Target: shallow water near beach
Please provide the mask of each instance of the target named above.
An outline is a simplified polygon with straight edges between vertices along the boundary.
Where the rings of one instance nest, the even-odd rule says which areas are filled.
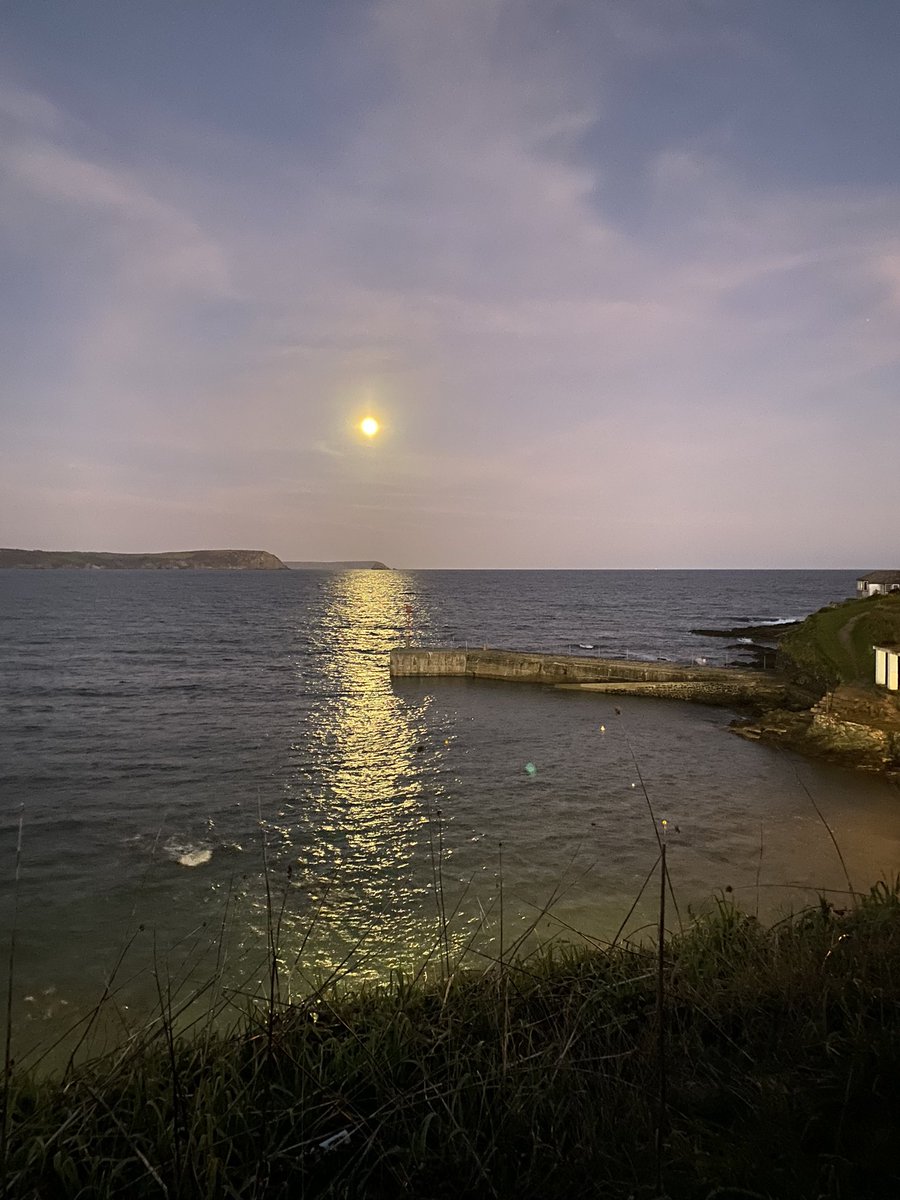
[[[18,1055],[57,1036],[112,983],[105,1037],[153,1007],[159,979],[177,995],[213,975],[232,990],[263,978],[268,934],[277,920],[284,985],[298,992],[333,971],[371,979],[436,958],[439,910],[450,920],[455,946],[496,954],[538,918],[538,935],[612,937],[626,918],[657,857],[655,820],[667,819],[676,922],[718,889],[732,888],[742,903],[765,914],[812,901],[818,888],[863,889],[900,863],[900,797],[894,784],[742,741],[727,732],[728,710],[467,680],[389,680],[388,651],[405,640],[408,604],[416,643],[461,644],[723,661],[729,643],[691,636],[690,628],[796,618],[853,590],[853,572],[506,572],[186,573],[0,572],[3,720],[0,741],[2,930],[17,926],[13,1016]],[[647,894],[626,922],[633,931],[650,919],[654,902]],[[843,866],[821,817],[828,822],[844,857]],[[20,817],[22,834],[17,887],[16,846]]]

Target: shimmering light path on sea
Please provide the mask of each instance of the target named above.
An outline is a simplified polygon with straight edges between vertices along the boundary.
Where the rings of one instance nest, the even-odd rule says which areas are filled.
[[[416,638],[434,644],[468,640],[558,650],[589,642],[600,652],[715,656],[723,645],[691,637],[690,627],[799,616],[853,588],[848,573],[506,573],[180,574],[3,571],[0,576],[0,635],[8,649],[2,664],[2,929],[11,928],[16,824],[22,808],[24,825],[13,1014],[20,1046],[55,1033],[100,995],[125,945],[130,946],[112,988],[124,1019],[143,1011],[156,993],[148,967],[165,963],[173,983],[217,974],[228,987],[261,977],[271,919],[279,920],[283,976],[296,990],[335,968],[374,978],[397,966],[413,969],[435,951],[439,894],[459,945],[472,936],[496,950],[501,858],[505,931],[526,927],[554,891],[558,901],[540,931],[608,936],[617,929],[653,862],[656,842],[641,777],[655,812],[670,821],[672,878],[682,909],[729,885],[751,907],[806,901],[809,887],[845,887],[842,867],[809,798],[811,793],[833,827],[857,888],[900,861],[900,807],[893,785],[739,741],[726,732],[729,712],[673,703],[609,698],[461,680],[389,681],[387,651],[403,639],[410,604]],[[639,926],[649,910],[638,907],[631,924]]]

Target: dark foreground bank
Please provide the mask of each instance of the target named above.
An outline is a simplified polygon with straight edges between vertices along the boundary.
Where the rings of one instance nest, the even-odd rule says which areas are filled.
[[[4,1101],[3,1195],[46,1197],[567,1197],[649,1197],[658,1195],[657,1171],[670,1198],[735,1197],[819,1198],[882,1197],[900,1194],[900,882],[879,886],[844,911],[826,904],[767,929],[725,901],[666,945],[661,988],[654,948],[547,949],[427,986],[396,977],[389,985],[342,996],[324,989],[300,1005],[271,1004],[240,1019],[229,1037],[200,1026],[187,1036],[173,1037],[171,1010],[116,1052],[53,1081],[35,1082],[14,1073]]]

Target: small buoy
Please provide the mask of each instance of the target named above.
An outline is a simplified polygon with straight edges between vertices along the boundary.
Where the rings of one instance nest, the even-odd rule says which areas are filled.
[[[605,733],[606,729],[604,724],[599,725],[599,730],[601,733]]]
[[[636,783],[632,782],[630,786],[632,787],[630,788],[636,788]]]
[[[536,774],[536,768],[534,763],[530,761],[525,763],[525,771],[528,775],[533,776]]]

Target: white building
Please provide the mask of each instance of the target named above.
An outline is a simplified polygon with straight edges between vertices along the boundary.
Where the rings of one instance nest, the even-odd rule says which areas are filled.
[[[900,570],[872,570],[857,579],[857,596],[869,596],[894,592],[900,592]]]
[[[875,683],[893,691],[900,691],[900,646],[887,647],[875,646]]]

